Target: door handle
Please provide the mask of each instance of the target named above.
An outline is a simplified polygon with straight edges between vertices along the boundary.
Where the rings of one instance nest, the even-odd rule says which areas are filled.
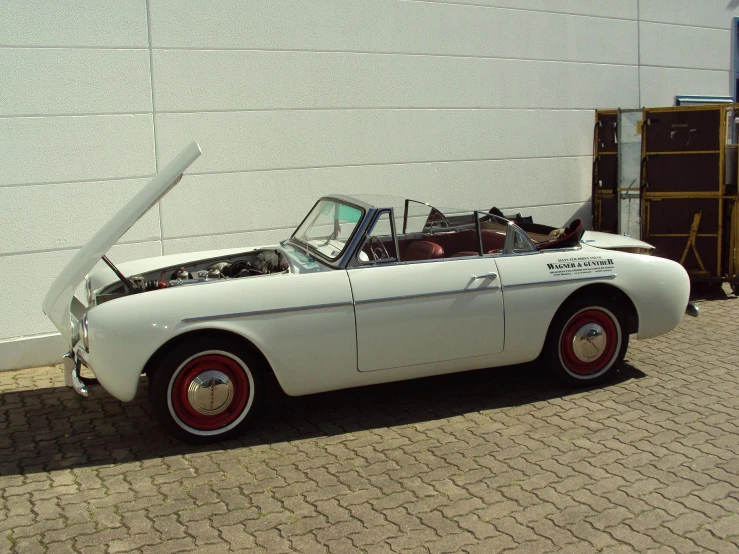
[[[471,279],[473,280],[488,279],[494,280],[498,277],[497,273],[493,272],[487,274],[476,276],[473,275]]]

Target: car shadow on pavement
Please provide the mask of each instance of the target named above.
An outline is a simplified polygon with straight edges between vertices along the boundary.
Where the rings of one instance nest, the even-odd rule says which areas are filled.
[[[152,459],[170,456],[273,444],[293,440],[332,436],[374,429],[429,422],[485,410],[494,410],[570,396],[584,390],[564,387],[543,369],[529,364],[488,369],[291,398],[284,394],[274,378],[267,379],[265,401],[259,416],[245,434],[238,438],[206,446],[188,445],[166,435],[150,417],[147,398],[148,383],[144,378],[135,401],[121,403],[99,387],[94,387],[88,399],[81,398],[65,386],[5,393],[0,398],[0,476],[33,473]],[[646,375],[632,365],[624,363],[601,388],[608,388]]]

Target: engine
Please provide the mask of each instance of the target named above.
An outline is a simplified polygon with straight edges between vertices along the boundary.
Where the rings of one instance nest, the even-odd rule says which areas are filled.
[[[206,283],[222,280],[258,276],[289,271],[289,264],[287,258],[278,248],[274,250],[259,250],[227,257],[199,260],[180,266],[167,267],[131,277],[123,281],[110,285],[95,296],[98,304],[127,295],[175,287]]]

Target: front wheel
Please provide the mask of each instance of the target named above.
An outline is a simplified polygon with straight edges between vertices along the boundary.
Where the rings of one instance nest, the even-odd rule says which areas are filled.
[[[219,337],[203,337],[181,344],[165,355],[154,371],[150,383],[149,396],[152,413],[165,430],[176,437],[187,442],[201,444],[223,440],[238,434],[249,422],[259,407],[262,395],[261,365],[244,346],[235,341]]]
[[[623,360],[628,347],[629,337],[626,331],[626,318],[619,306],[615,302],[605,298],[587,296],[574,299],[562,306],[554,318],[550,327],[544,351],[544,360],[555,375],[569,384],[577,386],[589,386],[603,381],[612,370],[620,365]]]

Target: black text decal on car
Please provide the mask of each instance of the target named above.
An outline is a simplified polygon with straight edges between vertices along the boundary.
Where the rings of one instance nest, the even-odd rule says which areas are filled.
[[[613,271],[614,263],[612,259],[598,256],[588,256],[584,257],[559,259],[554,263],[548,263],[547,266],[551,275],[558,276],[566,276],[584,274],[601,273]]]

